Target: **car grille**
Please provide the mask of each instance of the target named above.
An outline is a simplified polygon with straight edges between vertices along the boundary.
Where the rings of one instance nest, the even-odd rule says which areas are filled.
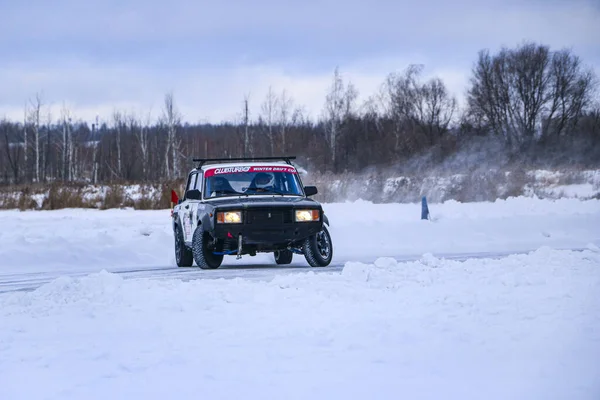
[[[291,223],[293,220],[292,209],[286,209],[262,208],[260,209],[248,209],[246,213],[246,223],[250,224],[273,225]]]

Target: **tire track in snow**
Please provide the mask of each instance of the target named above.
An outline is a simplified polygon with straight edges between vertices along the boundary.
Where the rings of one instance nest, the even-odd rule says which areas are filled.
[[[375,258],[366,258],[355,257],[347,260],[335,260],[330,266],[321,268],[311,268],[303,259],[286,266],[279,266],[275,264],[260,263],[234,264],[223,264],[219,269],[211,270],[203,270],[197,267],[179,268],[175,266],[160,267],[102,268],[107,271],[121,276],[126,279],[179,279],[183,281],[189,281],[201,279],[233,279],[238,278],[267,281],[278,275],[284,275],[311,271],[315,273],[341,273],[346,263],[351,262],[373,263]],[[80,278],[103,270],[99,269],[95,271],[49,271],[42,273],[30,273],[0,275],[0,294],[21,291],[33,291],[41,286],[61,277]],[[527,251],[511,252],[440,253],[433,253],[434,257],[463,261],[468,259],[495,258],[502,258],[515,254],[525,254],[536,250],[532,249]],[[416,261],[422,258],[423,254],[411,254],[413,255],[384,256],[395,259],[399,262],[405,262]],[[560,250],[582,251],[586,248],[556,248]]]

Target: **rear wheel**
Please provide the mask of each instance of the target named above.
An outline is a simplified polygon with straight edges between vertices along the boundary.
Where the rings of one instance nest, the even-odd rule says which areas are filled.
[[[175,232],[175,252],[176,262],[179,267],[188,267],[192,266],[194,261],[192,251],[185,245],[182,230],[179,225],[176,225]]]
[[[323,230],[311,236],[305,240],[303,248],[304,254],[307,261],[311,267],[323,267],[328,266],[331,262],[333,254],[333,247],[331,237],[325,225],[323,225]]]
[[[284,265],[289,264],[292,262],[293,256],[293,252],[289,250],[285,249],[281,250],[276,250],[274,253],[275,262],[279,265]]]
[[[208,244],[211,238],[210,234],[204,231],[201,226],[198,226],[194,233],[192,241],[192,246],[193,258],[198,266],[203,269],[214,269],[219,268],[223,260],[223,255],[217,255],[213,254],[212,250],[208,248]]]

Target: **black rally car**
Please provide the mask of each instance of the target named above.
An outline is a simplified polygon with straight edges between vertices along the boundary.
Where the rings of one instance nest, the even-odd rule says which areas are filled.
[[[290,264],[294,253],[303,255],[311,267],[324,267],[331,263],[333,252],[332,240],[328,230],[329,221],[320,203],[309,197],[317,193],[317,187],[303,185],[298,171],[291,161],[296,157],[268,157],[261,158],[193,159],[199,164],[189,174],[184,196],[173,209],[172,220],[175,238],[175,251],[177,264],[181,267],[192,266],[194,260],[200,268],[213,269],[220,267],[225,255],[235,255],[238,259],[243,255],[253,256],[260,252],[273,252],[276,264]]]

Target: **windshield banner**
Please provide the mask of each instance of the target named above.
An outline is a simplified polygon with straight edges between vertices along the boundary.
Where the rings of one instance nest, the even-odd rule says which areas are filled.
[[[210,169],[206,170],[205,177],[210,177],[216,175],[228,174],[243,173],[271,172],[298,174],[294,167],[284,166],[237,166],[235,167],[222,167]]]

